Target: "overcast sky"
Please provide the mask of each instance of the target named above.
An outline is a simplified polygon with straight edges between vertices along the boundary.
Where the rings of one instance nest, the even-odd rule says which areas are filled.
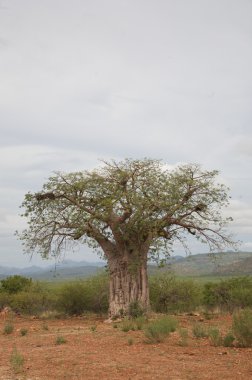
[[[221,180],[231,188],[232,199],[228,213],[235,219],[230,228],[238,239],[243,241],[241,249],[252,250],[252,40],[252,0],[128,0],[1,0],[0,5],[0,198],[0,265],[24,266],[40,263],[38,257],[31,260],[22,254],[22,248],[13,233],[17,229],[22,230],[26,224],[20,217],[20,205],[27,191],[38,191],[53,170],[71,171],[92,168],[98,165],[101,158],[159,158],[170,164],[193,162],[201,164],[204,169],[220,169]],[[68,258],[79,260],[96,260],[97,256],[80,247],[78,253],[69,253]],[[206,248],[193,246],[194,254]],[[178,246],[176,253],[181,253]]]

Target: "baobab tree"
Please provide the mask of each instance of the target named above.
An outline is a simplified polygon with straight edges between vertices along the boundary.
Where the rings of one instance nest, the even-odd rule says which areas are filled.
[[[31,253],[37,252],[44,258],[60,255],[72,245],[78,243],[85,243],[94,248],[100,248],[108,264],[110,283],[109,316],[113,317],[128,313],[131,303],[137,303],[144,310],[149,310],[149,295],[147,273],[147,259],[164,258],[170,254],[174,242],[179,241],[187,248],[186,235],[188,234],[209,245],[209,251],[218,251],[234,243],[224,229],[231,218],[222,217],[221,209],[228,204],[228,189],[223,185],[215,182],[218,171],[204,171],[196,164],[183,165],[171,170],[159,160],[146,159],[140,160],[126,159],[120,162],[113,161],[105,162],[97,170],[68,173],[57,173],[50,178],[39,192],[26,194],[22,205],[25,210],[23,216],[28,218],[28,228],[19,235],[27,251]]]

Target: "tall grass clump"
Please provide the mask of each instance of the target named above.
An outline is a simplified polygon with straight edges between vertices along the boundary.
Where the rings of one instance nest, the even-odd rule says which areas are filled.
[[[14,347],[11,356],[10,361],[11,367],[15,373],[19,373],[23,371],[24,359],[23,355],[17,351],[17,349],[15,345]]]
[[[232,327],[233,333],[236,339],[239,346],[242,347],[252,347],[252,310],[250,309],[244,309],[234,314],[233,317]]]
[[[3,334],[7,335],[11,334],[14,330],[14,327],[12,323],[11,322],[7,322],[4,326],[3,330]]]
[[[194,336],[195,337],[199,339],[199,338],[203,338],[208,337],[208,332],[205,327],[201,324],[200,323],[196,323],[193,325],[192,332]]]
[[[167,338],[170,333],[175,331],[178,323],[177,322],[174,318],[166,316],[162,318],[149,323],[148,323],[144,329],[144,333],[146,338],[147,338],[146,343],[157,343],[162,342]]]
[[[180,279],[176,278],[173,274],[167,273],[150,277],[150,300],[153,311],[164,313],[185,312],[191,312],[195,310],[201,303],[202,300],[201,293],[202,295],[201,286],[194,281],[190,279]]]

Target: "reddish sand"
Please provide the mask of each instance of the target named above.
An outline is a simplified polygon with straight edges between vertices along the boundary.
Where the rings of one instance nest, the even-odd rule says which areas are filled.
[[[186,327],[189,332],[188,346],[179,346],[180,337],[178,332],[172,333],[163,343],[155,344],[144,344],[145,337],[143,331],[132,331],[125,333],[119,327],[114,329],[113,324],[106,324],[103,320],[88,318],[75,318],[60,320],[44,320],[19,317],[14,317],[13,321],[14,329],[13,333],[7,335],[2,333],[6,321],[0,320],[1,335],[0,370],[0,379],[5,380],[13,379],[38,380],[80,380],[84,379],[115,380],[124,379],[131,380],[157,379],[161,380],[234,379],[252,380],[252,348],[236,348],[214,347],[207,338],[197,339],[192,336],[192,325],[197,320],[205,326],[218,326],[223,333],[231,327],[231,316],[223,316],[210,320],[204,320],[199,316],[179,316],[180,327]],[[24,358],[23,369],[15,372],[10,360],[14,347]],[[59,336],[66,338],[66,343],[57,345],[55,340]],[[29,329],[27,335],[21,336],[21,328]]]

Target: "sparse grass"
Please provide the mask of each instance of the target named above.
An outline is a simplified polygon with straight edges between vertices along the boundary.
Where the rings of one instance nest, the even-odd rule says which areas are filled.
[[[42,329],[46,331],[50,330],[49,329],[48,325],[45,323],[42,324]]]
[[[7,322],[4,327],[3,329],[3,333],[6,335],[11,334],[13,332],[14,328],[13,324],[11,322]]]
[[[223,341],[220,330],[217,328],[210,328],[208,334],[208,335],[210,339],[211,344],[216,347],[221,346],[223,343]]]
[[[125,319],[121,324],[121,329],[123,332],[127,332],[131,330],[134,331],[135,331],[135,325],[133,321],[131,320]]]
[[[58,345],[65,344],[67,342],[65,338],[62,336],[57,336],[56,339],[55,343]]]
[[[128,338],[128,344],[129,346],[133,345],[134,341],[132,338]]]
[[[93,333],[94,332],[97,330],[97,326],[95,325],[94,325],[90,327],[90,329]]]
[[[195,323],[192,329],[192,330],[194,337],[199,338],[203,338],[208,337],[208,333],[204,326],[203,326],[199,323]]]
[[[26,328],[21,328],[20,333],[21,336],[26,336],[28,332],[28,329]]]
[[[182,328],[180,329],[179,330],[180,337],[179,344],[179,345],[183,347],[188,346],[188,330],[186,328]]]
[[[233,343],[235,339],[235,338],[232,333],[233,332],[230,332],[226,334],[223,339],[223,346],[226,347],[233,347]]]
[[[23,355],[17,351],[17,349],[15,345],[14,347],[11,356],[10,360],[11,368],[13,369],[14,373],[19,373],[23,371],[24,359]]]
[[[165,339],[170,333],[175,331],[177,326],[177,322],[174,318],[167,316],[147,324],[144,330],[145,335],[147,339],[145,342],[148,343],[156,343],[163,342]]]
[[[234,335],[240,347],[252,347],[252,310],[248,309],[245,309],[233,315],[233,321],[232,328]]]

